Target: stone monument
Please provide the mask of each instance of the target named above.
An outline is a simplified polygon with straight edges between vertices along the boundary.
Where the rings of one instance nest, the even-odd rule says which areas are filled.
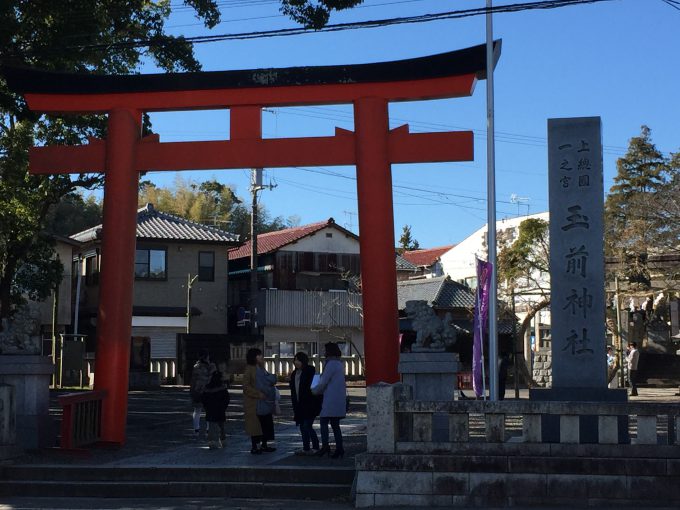
[[[550,243],[551,314],[552,358],[552,388],[531,390],[530,397],[535,400],[576,401],[626,401],[626,390],[607,390],[606,346],[605,327],[603,193],[601,122],[599,117],[548,120]],[[579,426],[580,438],[583,443],[597,442],[597,417],[583,417]],[[544,440],[559,441],[559,424],[544,423]]]
[[[450,313],[445,315],[444,319],[439,318],[425,300],[406,301],[405,310],[417,335],[415,343],[411,346],[411,352],[400,354],[399,369],[403,384],[409,386],[413,399],[417,401],[450,401],[455,399],[457,387],[457,374],[460,369],[459,354],[445,351],[447,347],[453,347],[456,342],[456,332],[451,323]],[[448,433],[448,415],[434,414],[433,419],[433,440],[446,438]]]
[[[17,311],[11,319],[3,319],[0,334],[0,385],[8,385],[14,388],[14,401],[17,445],[22,448],[31,449],[55,445],[56,431],[49,415],[49,387],[53,369],[52,361],[47,357],[41,355],[41,341],[39,319],[40,315],[36,306],[29,305]]]

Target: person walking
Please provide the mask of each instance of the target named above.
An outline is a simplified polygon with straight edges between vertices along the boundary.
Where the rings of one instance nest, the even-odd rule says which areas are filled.
[[[195,438],[200,435],[200,419],[203,406],[202,400],[204,389],[210,380],[213,373],[217,370],[215,364],[210,362],[210,357],[208,349],[200,349],[198,361],[193,365],[190,381],[190,394],[193,410],[193,426]]]
[[[276,449],[268,445],[268,441],[274,440],[273,412],[276,394],[275,389],[276,376],[268,373],[264,368],[264,358],[261,350],[257,348],[252,348],[247,351],[246,358],[246,367],[243,378],[244,410],[244,419],[246,432],[251,436],[251,454],[260,454],[264,452],[272,452]]]
[[[628,345],[627,355],[626,359],[628,370],[628,376],[631,388],[630,396],[638,396],[637,385],[637,374],[639,358],[639,353],[636,342],[630,342]]]
[[[322,446],[317,455],[321,456],[328,455],[334,458],[342,458],[344,454],[343,440],[339,421],[346,416],[346,388],[343,362],[341,360],[341,351],[336,343],[330,342],[325,345],[325,355],[326,359],[323,372],[320,377],[318,385],[312,388],[312,394],[323,395],[323,401],[320,416],[320,423]],[[331,456],[329,442],[329,423],[333,431],[335,442],[335,451]]]
[[[210,449],[214,449],[226,446],[226,434],[225,429],[226,413],[230,400],[229,392],[222,379],[222,374],[218,371],[214,371],[203,393],[203,405],[205,409],[206,417],[206,421],[208,424],[208,445]]]
[[[309,364],[309,358],[305,352],[297,352],[294,358],[295,369],[292,373],[289,380],[295,423],[299,426],[303,444],[303,449],[295,452],[296,455],[309,455],[314,454],[314,450],[319,450],[319,441],[313,426],[314,420],[320,414],[322,398],[312,394],[311,387],[315,373],[315,367]]]

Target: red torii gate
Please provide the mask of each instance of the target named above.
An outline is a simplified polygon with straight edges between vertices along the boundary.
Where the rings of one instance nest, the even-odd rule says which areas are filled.
[[[356,165],[362,275],[366,371],[367,383],[398,381],[398,330],[391,172],[391,163],[466,161],[473,160],[473,135],[471,131],[410,134],[407,125],[389,131],[388,102],[448,98],[472,95],[476,81],[486,77],[486,50],[484,45],[416,59],[371,64],[194,73],[113,76],[56,73],[5,67],[3,73],[11,90],[23,94],[32,111],[63,114],[108,113],[108,139],[90,141],[89,145],[33,147],[30,152],[30,172],[34,174],[105,172],[102,253],[94,388],[107,391],[102,418],[102,440],[123,445],[125,438],[133,288],[137,200],[139,173],[145,171],[341,165]],[[355,132],[337,129],[334,137],[262,139],[261,112],[264,107],[354,103]],[[141,138],[142,112],[230,108],[230,140],[221,141],[161,143],[157,134]],[[500,41],[494,42],[494,65],[500,56]]]

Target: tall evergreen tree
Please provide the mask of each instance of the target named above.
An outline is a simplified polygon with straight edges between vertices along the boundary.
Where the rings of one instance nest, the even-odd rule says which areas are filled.
[[[413,238],[410,225],[404,225],[402,230],[402,234],[399,240],[398,252],[401,254],[405,251],[416,250],[420,248],[419,244],[417,240]]]
[[[646,261],[651,250],[658,249],[659,236],[662,226],[655,217],[661,206],[662,192],[668,184],[671,172],[668,159],[656,148],[651,138],[651,130],[646,126],[642,126],[640,135],[631,139],[626,154],[617,161],[617,173],[605,204],[605,245],[607,254],[619,258],[623,264],[623,274],[631,284],[640,288],[649,288],[651,275]]]

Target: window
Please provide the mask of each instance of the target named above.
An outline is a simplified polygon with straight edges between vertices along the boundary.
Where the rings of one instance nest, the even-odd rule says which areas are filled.
[[[98,260],[97,256],[90,256],[85,259],[85,281],[86,285],[94,285],[98,284],[99,280],[99,275]]]
[[[135,259],[135,275],[136,279],[158,280],[163,280],[167,279],[166,260],[166,249],[137,249]]]
[[[198,273],[199,281],[214,281],[215,277],[215,257],[214,252],[199,252]]]

